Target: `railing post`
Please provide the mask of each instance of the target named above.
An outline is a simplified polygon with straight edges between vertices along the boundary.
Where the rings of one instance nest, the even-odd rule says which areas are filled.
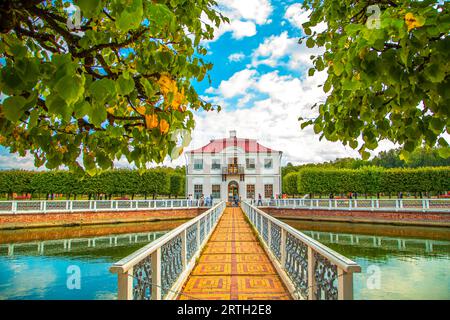
[[[270,220],[268,218],[268,238],[267,243],[269,250],[271,247],[271,224],[272,224]]]
[[[316,294],[315,273],[315,261],[314,252],[312,248],[308,246],[308,300],[315,300],[317,299]]]
[[[161,248],[159,248],[151,255],[152,267],[152,300],[161,300],[162,296],[161,289],[162,284],[161,277]]]
[[[118,275],[118,299],[121,300],[132,300],[133,298],[133,268],[131,267],[128,271],[124,272],[119,272]]]
[[[342,269],[338,267],[338,300],[352,300],[353,298],[353,273],[351,272],[346,272]]]
[[[15,214],[17,213],[17,201],[12,201],[12,213]]]
[[[181,238],[182,242],[181,247],[181,256],[182,260],[183,270],[185,270],[187,266],[187,231],[188,230],[184,229],[181,234]]]
[[[284,228],[281,228],[281,236],[280,249],[281,257],[280,262],[281,266],[284,270],[285,266],[286,258],[286,232]]]

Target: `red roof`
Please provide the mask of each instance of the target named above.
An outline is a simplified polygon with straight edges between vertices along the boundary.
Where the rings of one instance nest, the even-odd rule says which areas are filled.
[[[218,153],[228,147],[237,147],[243,149],[245,153],[281,153],[281,151],[277,151],[261,145],[256,140],[252,139],[247,139],[232,137],[234,138],[228,138],[211,140],[208,144],[200,148],[188,152],[191,153]]]

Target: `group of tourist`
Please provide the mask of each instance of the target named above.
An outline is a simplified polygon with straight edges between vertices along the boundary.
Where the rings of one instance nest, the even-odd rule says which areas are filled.
[[[201,196],[197,195],[195,200],[198,201],[198,205],[202,207],[205,206],[211,206],[213,205],[213,201],[214,199],[212,193],[210,196],[206,196],[205,198],[204,194],[199,195]],[[188,197],[189,206],[192,206],[193,204],[194,203],[192,194],[189,194]]]

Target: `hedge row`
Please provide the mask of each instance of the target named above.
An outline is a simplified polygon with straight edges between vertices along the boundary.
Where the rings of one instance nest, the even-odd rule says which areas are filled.
[[[183,196],[185,187],[184,181],[185,177],[174,171],[163,168],[161,169],[152,169],[142,172],[134,170],[117,170],[107,171],[98,175],[92,176],[79,176],[67,171],[54,171],[38,172],[18,170],[0,171],[0,193],[5,194],[10,198],[13,193],[22,194],[43,194],[48,195],[59,194],[63,194],[67,196],[87,195],[96,199],[100,194],[110,198],[114,195],[129,196],[133,197],[137,194],[146,196],[166,195]]]
[[[393,169],[385,169],[378,167],[366,167],[358,169],[319,169],[313,168],[303,169],[296,173],[287,174],[284,180],[286,187],[285,191],[290,194],[339,194],[352,192],[362,194],[372,194],[385,193],[387,194],[403,192],[445,192],[450,190],[450,167],[427,167],[414,169],[410,168],[406,169],[397,168]],[[294,185],[296,182],[296,189]]]

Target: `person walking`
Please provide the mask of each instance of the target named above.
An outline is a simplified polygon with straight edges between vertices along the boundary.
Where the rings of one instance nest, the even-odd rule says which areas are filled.
[[[211,193],[210,198],[210,205],[213,206],[213,196]]]
[[[204,199],[205,201],[204,194],[202,194],[200,198],[200,205],[201,207],[204,206],[204,201],[205,203]]]
[[[257,206],[262,206],[262,197],[260,193],[258,195],[258,199]]]

